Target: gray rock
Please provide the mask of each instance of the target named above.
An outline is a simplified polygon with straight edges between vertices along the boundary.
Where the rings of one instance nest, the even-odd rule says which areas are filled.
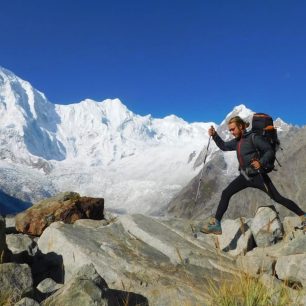
[[[254,218],[252,220],[250,227],[256,243],[257,247],[266,247],[271,245],[282,239],[283,235],[283,231],[281,222],[273,206],[264,207],[259,207]]]
[[[50,278],[46,278],[38,284],[36,288],[42,293],[51,293],[59,289],[63,286],[63,284],[59,284],[54,281],[54,280]]]
[[[269,256],[248,256],[248,254],[245,256],[239,256],[237,259],[237,266],[244,272],[253,276],[257,276],[260,274],[265,273],[271,275],[273,274],[273,267],[275,263],[275,259]]]
[[[267,247],[261,248],[263,247],[258,247],[252,250],[248,253],[249,256],[253,256],[252,255],[261,257],[264,256],[268,256],[272,257],[277,258],[281,256],[293,255],[298,254],[302,254],[306,253],[306,235],[302,232],[304,231],[295,231],[292,236],[288,237],[286,237],[281,241],[274,245]]]
[[[289,282],[297,282],[301,284],[305,289],[306,285],[306,254],[304,253],[305,254],[300,254],[284,256],[279,257],[277,260],[275,268],[276,273],[279,279],[291,281]]]
[[[87,305],[91,306],[118,305],[139,305],[148,306],[148,302],[146,298],[138,294],[116,290],[109,289],[106,283],[97,272],[92,264],[82,267],[62,288],[42,302],[42,305],[49,305],[82,306]]]
[[[19,301],[22,295],[32,290],[33,281],[32,278],[31,271],[30,267],[26,264],[5,263],[0,265],[0,296],[6,296],[11,302],[15,302]]]
[[[222,222],[222,235],[218,236],[219,245],[221,250],[228,253],[233,256],[236,256],[240,254],[244,254],[250,250],[255,247],[253,236],[248,224],[243,218],[232,220],[228,219]]]
[[[268,274],[264,273],[259,276],[259,281],[266,287],[267,287],[272,296],[272,298],[271,302],[275,305],[284,305],[284,301],[282,296],[282,293],[284,293],[286,297],[290,299],[290,301],[287,305],[301,306],[305,306],[306,304],[306,291],[300,290],[296,290],[289,288],[291,287],[286,286],[286,284],[280,280]]]
[[[40,304],[36,301],[30,298],[26,297],[24,298],[23,298],[18,302],[14,305],[17,306],[39,306]]]
[[[236,268],[232,257],[223,253],[210,243],[211,237],[203,237],[203,241],[192,237],[189,221],[181,221],[181,229],[172,226],[164,220],[138,215],[122,216],[108,226],[96,227],[96,224],[65,224],[61,222],[56,222],[50,225],[43,233],[37,242],[42,254],[55,253],[62,258],[65,274],[65,285],[74,278],[80,266],[92,263],[98,274],[103,277],[111,289],[107,289],[108,294],[125,296],[128,290],[131,297],[134,291],[141,295],[141,299],[147,298],[150,303],[157,305],[169,305],[169,301],[179,304],[182,300],[187,301],[197,301],[193,304],[205,305],[208,295],[205,285],[210,279],[231,278]],[[90,284],[89,277],[85,277]]]
[[[294,217],[285,217],[283,221],[283,226],[285,235],[291,235],[295,230],[297,228],[301,226],[301,221],[300,217],[296,216]]]
[[[91,306],[105,306],[109,305],[107,299],[103,297],[103,287],[99,287],[99,285],[102,281],[95,282],[97,279],[97,274],[95,270],[94,275],[90,276],[88,270],[86,274],[80,273],[73,277],[60,289],[55,293],[42,302],[41,305],[55,306],[59,305],[72,306],[82,306],[86,305]],[[85,268],[82,272],[84,272]]]
[[[8,215],[5,217],[6,227],[7,228],[15,228],[15,216],[13,215]]]
[[[0,214],[0,265],[4,260],[6,249],[6,244],[5,227],[5,220]]]
[[[29,255],[34,256],[37,250],[37,248],[36,244],[28,235],[22,234],[9,234],[7,235],[6,236],[6,240],[8,248],[13,254],[18,254],[24,252],[25,252]]]
[[[100,220],[84,219],[80,219],[76,221],[75,220],[75,224],[79,226],[89,227],[93,228],[97,228],[105,226],[109,224],[110,223],[106,220]]]

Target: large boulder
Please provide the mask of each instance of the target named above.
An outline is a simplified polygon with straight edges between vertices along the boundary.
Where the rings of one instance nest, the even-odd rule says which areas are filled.
[[[9,234],[7,235],[6,236],[6,241],[8,249],[12,252],[12,254],[16,255],[24,252],[28,255],[32,256],[36,254],[37,248],[35,241],[34,242],[32,238],[27,235],[23,234]]]
[[[241,218],[240,219],[232,220],[228,219],[222,222],[222,235],[218,236],[219,247],[222,251],[227,252],[232,256],[236,256],[240,254],[244,254],[252,249],[255,245],[252,233],[247,222]]]
[[[40,236],[46,227],[47,227],[52,223],[56,221],[62,221],[65,223],[73,223],[79,219],[89,219],[100,220],[104,218],[104,199],[102,198],[80,197],[80,195],[72,192],[62,193],[56,196],[39,202],[30,208],[16,216],[16,229],[20,232],[36,236]]]
[[[283,235],[283,230],[282,225],[274,206],[263,206],[258,208],[256,214],[251,223],[250,227],[256,243],[257,247],[266,247],[276,243],[277,242],[282,239]]]
[[[208,297],[207,286],[211,279],[215,280],[232,278],[232,274],[236,267],[233,258],[217,249],[210,241],[212,237],[208,235],[202,237],[203,241],[193,238],[189,220],[178,220],[177,225],[168,222],[164,219],[152,218],[141,215],[126,215],[119,217],[106,226],[98,222],[85,222],[79,221],[72,224],[66,224],[62,222],[56,222],[52,224],[43,232],[38,241],[39,248],[43,254],[58,254],[62,259],[62,265],[66,284],[74,279],[74,275],[80,266],[92,263],[97,271],[107,283],[115,295],[120,291],[126,291],[135,292],[148,299],[150,305],[177,305],[181,304],[192,305],[205,305]],[[121,292],[120,296],[126,296]]]
[[[276,273],[279,279],[285,280],[291,282],[295,282],[300,283],[305,289],[306,287],[306,254],[304,253],[305,254],[300,254],[284,256],[279,257],[277,260],[275,268]]]
[[[21,297],[26,293],[32,290],[33,281],[30,267],[26,264],[5,263],[0,265],[0,296],[8,302],[15,303],[20,300]]]

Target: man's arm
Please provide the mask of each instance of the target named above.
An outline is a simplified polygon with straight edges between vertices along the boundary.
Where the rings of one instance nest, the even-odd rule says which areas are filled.
[[[223,151],[232,151],[236,150],[237,142],[237,140],[235,139],[232,140],[227,142],[224,142],[221,138],[217,133],[213,126],[211,126],[211,127],[208,131],[209,136],[211,136],[215,142],[218,147]]]
[[[220,136],[216,133],[212,137],[218,147],[223,151],[232,151],[236,150],[237,145],[237,141],[236,139],[232,139],[232,140],[226,142],[222,140]]]

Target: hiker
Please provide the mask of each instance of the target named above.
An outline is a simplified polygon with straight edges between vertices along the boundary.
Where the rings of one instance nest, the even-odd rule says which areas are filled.
[[[306,223],[306,215],[304,211],[300,209],[298,205],[291,200],[280,195],[265,170],[265,168],[269,168],[275,157],[275,153],[272,147],[263,137],[258,135],[252,137],[252,131],[246,131],[249,124],[238,116],[229,119],[228,126],[230,132],[235,138],[226,142],[222,140],[213,127],[208,130],[209,136],[211,136],[219,148],[224,151],[232,151],[236,150],[239,163],[239,167],[240,175],[231,182],[226,189],[224,189],[214,218],[211,219],[208,225],[203,227],[201,231],[205,233],[222,234],[221,220],[228,207],[231,197],[238,192],[248,187],[256,188],[261,190],[268,194],[273,200],[289,209],[297,215],[301,217],[302,225],[305,231]],[[259,150],[260,156],[257,155]]]

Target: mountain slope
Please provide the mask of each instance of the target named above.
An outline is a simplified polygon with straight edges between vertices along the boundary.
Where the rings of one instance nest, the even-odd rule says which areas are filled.
[[[16,195],[22,200],[35,201],[47,193],[69,190],[77,191],[84,195],[104,197],[109,208],[121,211],[155,213],[165,206],[174,194],[196,174],[193,163],[195,158],[208,138],[207,130],[212,123],[188,123],[173,115],[160,119],[156,119],[149,116],[140,116],[133,113],[117,99],[98,102],[88,99],[72,105],[58,105],[50,103],[44,95],[29,84],[4,68],[0,68],[0,153],[3,169],[11,169],[9,178],[10,184],[9,189],[5,180],[0,177],[0,188],[12,195]],[[35,184],[37,190],[33,190],[32,172],[39,178]],[[19,186],[23,177],[23,188]],[[20,188],[27,191],[19,193]]]

